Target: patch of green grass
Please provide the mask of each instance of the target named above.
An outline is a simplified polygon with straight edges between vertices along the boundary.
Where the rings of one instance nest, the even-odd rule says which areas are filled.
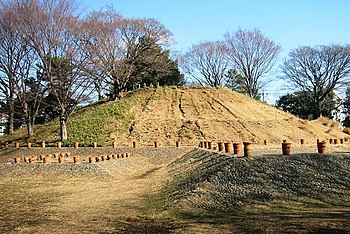
[[[63,143],[67,145],[72,145],[76,141],[80,142],[81,145],[86,146],[91,144],[96,141],[98,144],[103,146],[111,144],[111,134],[124,134],[128,130],[130,125],[134,119],[134,117],[127,113],[138,101],[137,97],[132,97],[134,98],[109,103],[86,110],[84,113],[80,113],[72,116],[67,123],[68,139]]]

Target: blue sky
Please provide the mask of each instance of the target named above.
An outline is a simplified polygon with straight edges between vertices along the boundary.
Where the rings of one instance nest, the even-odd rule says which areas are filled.
[[[126,17],[134,18],[139,17],[155,18],[165,25],[174,35],[175,43],[172,48],[184,52],[192,45],[205,41],[222,40],[225,32],[233,32],[240,27],[246,29],[258,28],[263,34],[282,46],[279,63],[288,56],[289,51],[302,45],[327,45],[332,43],[343,44],[350,44],[350,0],[344,0],[94,0],[80,0],[87,10],[97,10],[107,4],[112,4],[116,10]],[[268,102],[273,103],[276,98],[287,91],[280,87],[284,82],[274,81],[266,89]],[[278,63],[276,73],[271,75],[278,77]]]

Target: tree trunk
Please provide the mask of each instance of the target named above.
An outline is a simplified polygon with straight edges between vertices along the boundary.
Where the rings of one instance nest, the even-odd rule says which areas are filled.
[[[27,123],[27,133],[30,138],[33,134],[33,126],[30,120],[28,118]]]
[[[28,109],[28,105],[29,104],[25,103],[23,105],[23,111],[25,115],[26,119],[27,131],[27,133],[29,137],[33,135],[33,121],[31,117],[30,110]]]
[[[14,106],[14,102],[12,98],[11,97],[8,103],[9,105],[8,125],[8,134],[11,135],[14,133],[14,114],[15,110]]]
[[[60,119],[60,133],[61,141],[67,140],[67,133],[66,120],[65,116],[62,116],[61,114]]]

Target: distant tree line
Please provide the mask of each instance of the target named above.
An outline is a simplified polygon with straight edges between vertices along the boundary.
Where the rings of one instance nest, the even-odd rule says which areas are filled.
[[[67,139],[67,121],[75,109],[90,99],[95,94],[100,99],[115,100],[119,98],[122,91],[132,89],[136,87],[154,85],[184,85],[184,78],[178,68],[177,60],[171,57],[169,46],[173,35],[161,23],[154,19],[134,19],[124,18],[111,7],[106,7],[98,11],[94,11],[81,18],[78,14],[80,8],[74,0],[10,0],[0,2],[0,80],[1,112],[8,116],[8,133],[12,134],[19,126],[26,124],[29,136],[33,135],[33,128],[34,124],[48,121],[56,117],[60,118],[60,136],[62,141]]]
[[[225,33],[223,41],[205,42],[193,46],[183,55],[180,65],[185,74],[199,85],[206,86],[225,86],[234,90],[245,94],[253,98],[260,99],[262,89],[266,84],[273,80],[269,77],[281,50],[281,47],[265,36],[257,29],[251,31],[240,29],[233,33]],[[349,84],[350,66],[350,45],[343,46],[334,44],[312,47],[308,46],[302,46],[291,51],[280,68],[280,73],[285,81],[296,90],[293,94],[288,94],[283,96],[277,101],[276,106],[284,110],[303,118],[310,119],[316,119],[322,115],[324,116],[331,117],[331,111],[338,106],[333,99],[334,96],[333,91],[340,87],[346,88]]]

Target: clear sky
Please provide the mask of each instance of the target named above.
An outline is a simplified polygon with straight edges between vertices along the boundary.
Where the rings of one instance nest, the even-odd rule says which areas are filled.
[[[343,44],[350,44],[350,0],[80,0],[87,10],[97,10],[106,4],[110,4],[125,17],[135,18],[144,17],[157,19],[174,34],[175,43],[173,49],[185,52],[191,45],[206,41],[222,40],[225,32],[233,32],[239,28],[250,29],[258,28],[263,34],[282,46],[279,63],[288,56],[290,50],[303,45],[327,45],[332,43]],[[276,81],[266,88],[268,102],[273,103],[276,98],[286,92],[281,86],[282,82]],[[271,76],[278,76],[278,71]]]

